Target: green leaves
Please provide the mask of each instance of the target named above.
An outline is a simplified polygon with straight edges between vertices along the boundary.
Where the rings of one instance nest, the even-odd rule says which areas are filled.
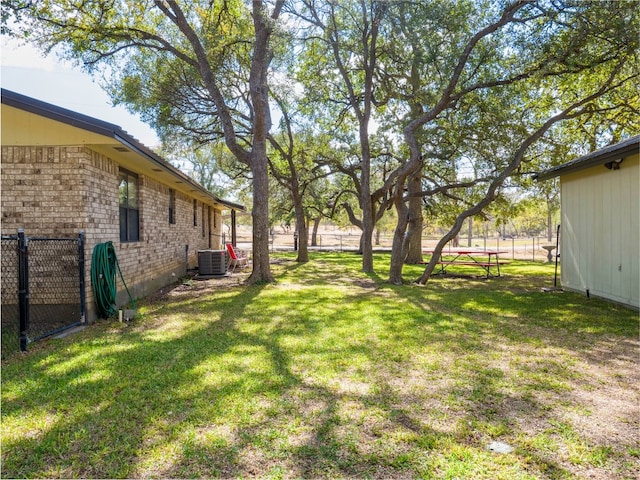
[[[248,166],[256,154],[266,163],[265,136],[298,144],[295,150],[270,153],[275,182],[284,171],[292,178],[319,168],[332,170],[324,186],[314,185],[317,191],[334,192],[333,206],[344,201],[344,191],[354,199],[351,212],[364,212],[355,220],[370,236],[371,226],[395,197],[397,209],[407,204],[403,195],[408,172],[422,169],[425,204],[451,207],[451,215],[488,194],[487,199],[499,198],[510,174],[530,170],[562,159],[546,147],[569,142],[572,151],[611,143],[640,130],[638,64],[640,15],[635,1],[564,1],[544,2],[472,0],[427,0],[415,2],[304,0],[295,2],[187,1],[46,0],[37,2],[10,0],[2,4],[2,31],[37,44],[45,51],[54,50],[104,76],[112,97],[142,115],[168,144],[225,145],[241,164]],[[270,94],[284,101],[292,117],[270,126],[286,116],[269,112],[275,106]],[[303,197],[310,191],[308,185],[295,195]],[[310,156],[322,141],[324,147]],[[499,179],[489,192],[486,186]],[[398,210],[397,219],[407,217]]]

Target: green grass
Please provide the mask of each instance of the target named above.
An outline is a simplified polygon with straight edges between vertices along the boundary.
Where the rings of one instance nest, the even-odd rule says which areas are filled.
[[[215,477],[308,478],[523,478],[633,478],[638,464],[636,383],[627,378],[637,358],[638,312],[569,293],[541,293],[540,288],[553,282],[553,266],[516,261],[503,268],[504,277],[493,279],[436,277],[426,286],[386,284],[389,256],[375,256],[376,274],[362,274],[356,254],[315,254],[307,265],[296,264],[291,256],[282,255],[273,267],[278,283],[274,285],[200,288],[198,282],[182,285],[160,300],[140,304],[138,318],[130,323],[102,321],[71,337],[32,344],[28,354],[11,356],[2,363],[2,476],[16,478]],[[623,396],[623,409],[603,412],[603,401],[611,391]],[[494,439],[514,446],[512,454],[495,454],[486,448]],[[420,267],[406,267],[406,279],[418,278]],[[600,423],[606,435],[593,426]]]
[[[8,357],[20,350],[19,337],[20,332],[18,324],[16,325],[17,321],[7,322],[0,327],[1,339],[0,358],[3,359]]]

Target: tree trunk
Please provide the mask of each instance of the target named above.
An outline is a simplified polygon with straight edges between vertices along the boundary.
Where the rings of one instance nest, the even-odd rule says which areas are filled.
[[[455,238],[461,228],[464,218],[461,218],[461,221],[456,223],[449,232],[442,237],[435,247],[430,260],[425,270],[417,282],[420,284],[426,284],[434,270],[440,258],[443,249],[446,244],[454,238]]]
[[[298,248],[296,261],[302,263],[309,262],[308,247],[308,229],[303,207],[299,195],[294,195],[294,205],[296,217],[296,231],[298,235]]]
[[[312,232],[311,243],[312,246],[318,246],[317,237],[317,235],[319,227],[321,221],[321,217],[319,216],[314,219],[314,220]]]
[[[422,177],[422,172],[418,171],[409,178],[408,183],[408,192],[410,196],[409,200],[408,215],[408,223],[407,238],[408,244],[406,257],[404,261],[408,264],[419,264],[423,262],[422,247],[422,231],[423,227],[422,204],[422,198],[419,196],[412,196],[412,194],[417,193],[421,191]]]
[[[253,204],[252,209],[253,231],[252,239],[253,241],[253,249],[252,262],[253,270],[248,280],[249,284],[274,282],[275,280],[270,269],[269,246],[269,224],[268,187],[269,183],[266,156],[266,149],[260,154],[256,148],[256,144],[254,141],[254,154],[257,157],[252,160],[253,190]],[[262,155],[263,161],[261,161],[259,155]]]
[[[370,150],[368,134],[368,120],[361,123],[361,133],[360,138],[362,154],[361,185],[361,190],[360,205],[362,212],[362,235],[361,239],[362,261],[362,271],[366,273],[373,273],[373,250],[372,239],[374,227],[374,223],[373,210],[371,200],[371,194],[370,173],[371,167]]]
[[[268,202],[269,192],[267,146],[267,136],[271,126],[270,108],[268,98],[268,68],[272,55],[269,49],[269,41],[273,27],[262,2],[255,0],[253,4],[252,16],[254,25],[256,39],[251,64],[249,80],[251,103],[253,107],[254,118],[252,123],[253,131],[253,137],[250,164],[253,177],[253,208],[252,212],[253,224],[253,270],[248,280],[250,284],[275,281],[270,269],[269,246],[269,213]]]
[[[395,204],[398,217],[397,224],[394,233],[392,245],[392,251],[390,268],[388,282],[398,286],[403,283],[402,272],[404,262],[406,257],[407,247],[407,242],[405,242],[405,233],[407,229],[409,213],[409,209],[405,205],[402,198],[402,189],[400,189],[400,198],[396,198],[394,202]]]

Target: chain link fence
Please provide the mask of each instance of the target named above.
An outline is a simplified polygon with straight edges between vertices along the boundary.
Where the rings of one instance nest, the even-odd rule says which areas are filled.
[[[467,247],[480,250],[497,250],[503,252],[504,259],[540,261],[552,261],[552,256],[556,254],[557,237],[553,236],[551,240],[544,236],[498,237],[491,236],[469,238],[458,238],[458,243],[451,242],[445,249],[452,248]],[[355,231],[350,233],[342,233],[324,232],[316,236],[316,244],[312,244],[311,235],[308,243],[310,251],[336,251],[345,252],[358,250],[360,241],[360,233]],[[291,233],[273,233],[270,237],[270,250],[275,251],[291,251],[296,249],[298,239],[292,231]],[[393,236],[388,234],[374,235],[373,242],[373,249],[379,251],[391,251]],[[250,235],[240,233],[237,240],[238,247],[251,250],[252,240]],[[433,249],[441,238],[424,236],[422,240],[422,248],[426,251]]]
[[[8,353],[18,351],[20,331],[18,301],[18,271],[19,263],[18,240],[18,236],[7,236],[3,235],[1,239],[1,310],[0,314],[1,322],[1,327],[2,357],[4,358]]]
[[[25,237],[23,231],[14,236],[2,235],[2,356],[18,349],[25,350],[28,343],[53,335],[84,322],[85,311],[84,258],[84,237],[82,233],[76,238],[47,238]]]

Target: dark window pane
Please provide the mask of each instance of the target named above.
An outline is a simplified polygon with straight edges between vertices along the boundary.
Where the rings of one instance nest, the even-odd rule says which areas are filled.
[[[172,188],[169,191],[169,223],[171,224],[175,224],[175,192]]]
[[[193,203],[193,226],[197,226],[197,202],[194,198]]]
[[[128,213],[128,241],[139,241],[139,215],[137,210],[129,209],[127,213]]]
[[[128,237],[127,232],[127,209],[124,207],[120,207],[119,218],[120,216],[120,241],[122,242],[126,242]]]
[[[120,239],[122,242],[139,241],[139,223],[138,200],[138,176],[121,169],[119,176],[119,184],[118,188],[119,202]]]

